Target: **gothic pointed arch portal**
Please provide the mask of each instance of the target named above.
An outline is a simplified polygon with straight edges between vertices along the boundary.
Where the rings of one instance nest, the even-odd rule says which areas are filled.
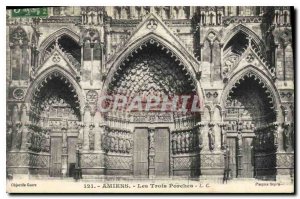
[[[105,118],[107,125],[106,131],[104,135],[105,150],[107,153],[107,162],[111,162],[114,157],[109,154],[113,153],[117,153],[121,161],[127,161],[133,165],[133,170],[128,170],[128,173],[137,176],[190,176],[195,177],[199,175],[199,146],[197,134],[197,124],[200,120],[198,112],[192,112],[187,106],[187,111],[180,112],[176,109],[172,111],[163,109],[161,102],[165,99],[171,100],[176,97],[188,96],[192,99],[197,96],[197,90],[193,79],[187,70],[179,60],[166,48],[162,48],[157,41],[150,39],[132,53],[130,57],[125,58],[117,70],[108,84],[106,91],[108,95],[114,96],[119,95],[126,96],[130,103],[121,109],[113,109],[106,113]],[[154,96],[160,99],[158,109],[146,109],[147,105],[146,99],[150,96]],[[142,109],[128,109],[132,104],[134,99],[141,99],[141,103]],[[106,172],[117,175],[118,171],[113,164],[107,164]],[[125,143],[116,140],[126,140],[130,138],[131,147],[128,151]],[[114,103],[114,99],[107,102]],[[133,157],[129,160],[128,157]]]
[[[39,60],[39,65],[42,66],[51,55],[53,50],[57,47],[62,51],[66,59],[68,59],[76,68],[80,68],[81,56],[81,48],[79,42],[80,37],[75,33],[67,28],[61,28],[49,36],[43,41],[42,42],[39,47],[40,51]]]
[[[74,172],[76,160],[76,146],[78,142],[79,128],[81,118],[79,97],[76,93],[76,89],[67,77],[60,70],[53,70],[42,76],[40,76],[33,86],[34,87],[30,93],[32,94],[30,100],[31,107],[30,110],[30,121],[28,138],[29,142],[29,150],[33,152],[42,152],[47,155],[48,167],[47,173],[52,177],[65,176],[72,176]]]
[[[261,77],[250,71],[250,72],[244,74],[231,88],[227,94],[225,104],[225,115],[224,120],[227,124],[227,145],[229,149],[229,168],[231,173],[231,177],[254,178],[273,178],[275,175],[276,160],[275,156],[276,148],[275,129],[276,113],[275,108],[276,106],[273,94],[265,84]]]

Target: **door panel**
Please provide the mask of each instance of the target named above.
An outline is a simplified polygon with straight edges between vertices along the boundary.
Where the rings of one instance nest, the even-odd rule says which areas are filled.
[[[169,176],[169,172],[170,170],[169,166],[170,160],[169,156],[170,154],[169,149],[170,151],[169,144],[169,130],[166,128],[158,128],[155,133],[154,136],[155,159],[155,175],[158,176]]]
[[[61,176],[62,158],[62,138],[60,137],[51,137],[51,163],[50,172],[50,176],[55,177]]]
[[[148,129],[146,128],[136,128],[134,132],[134,176],[148,176]]]
[[[242,165],[243,171],[242,176],[246,178],[253,178],[254,171],[253,158],[253,149],[252,144],[253,138],[243,138],[243,152]]]
[[[229,149],[229,165],[230,173],[230,177],[235,178],[237,177],[237,165],[236,148],[236,138],[227,138],[227,141]]]
[[[68,137],[68,174],[71,178],[73,176],[76,162],[76,150],[77,138],[75,137]]]

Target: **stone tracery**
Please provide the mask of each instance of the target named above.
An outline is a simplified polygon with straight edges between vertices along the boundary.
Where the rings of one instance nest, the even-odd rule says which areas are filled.
[[[30,164],[38,166],[39,156],[46,164],[50,150],[49,135],[52,131],[62,131],[62,137],[65,142],[67,133],[73,136],[79,131],[79,142],[71,141],[67,144],[63,143],[63,155],[74,149],[66,147],[75,143],[80,145],[82,164],[89,171],[103,172],[100,168],[132,172],[133,141],[132,122],[141,125],[174,125],[174,129],[170,130],[170,168],[171,175],[182,175],[183,170],[194,170],[198,173],[202,168],[201,175],[210,174],[206,168],[213,168],[217,171],[222,170],[223,150],[231,138],[238,138],[240,157],[244,151],[255,149],[256,157],[257,169],[284,170],[280,165],[289,165],[293,156],[294,133],[293,124],[293,108],[278,109],[278,105],[283,101],[288,108],[293,102],[293,89],[280,90],[272,81],[279,81],[290,86],[292,78],[292,38],[289,21],[285,18],[289,16],[288,8],[274,8],[275,14],[274,24],[265,13],[270,12],[264,7],[240,9],[242,7],[165,7],[83,7],[74,9],[63,7],[53,10],[55,16],[40,20],[35,20],[33,26],[36,34],[32,33],[31,27],[15,28],[17,24],[29,24],[32,20],[7,20],[14,33],[10,39],[10,52],[14,55],[14,45],[29,43],[24,34],[32,36],[32,45],[39,48],[41,55],[36,63],[36,67],[42,67],[39,74],[43,74],[45,60],[52,56],[55,63],[60,64],[65,57],[77,71],[73,74],[80,87],[75,89],[71,82],[62,73],[52,73],[42,78],[28,78],[24,75],[24,81],[18,77],[11,78],[10,103],[19,105],[10,108],[8,123],[7,134],[8,143],[15,151],[27,149],[22,143],[25,138],[30,151],[37,154],[31,155]],[[200,112],[201,116],[151,113],[144,112],[136,114],[114,113],[99,115],[94,106],[98,103],[97,98],[101,96],[103,79],[105,86],[109,85],[107,92],[138,95],[167,94],[167,95],[189,93],[196,94],[196,90],[204,89],[206,108]],[[202,65],[206,59],[210,63],[211,71],[219,70],[228,75],[229,81],[220,82],[215,79],[205,80],[205,71],[209,65]],[[81,90],[87,95],[80,104],[87,102],[83,122],[79,122],[81,117],[77,92]],[[243,73],[237,81],[235,66],[242,67],[239,63],[240,59],[251,66],[251,70]],[[202,53],[196,53],[195,57],[204,56],[204,60],[194,62],[189,49],[202,45],[204,39]],[[20,105],[24,100],[28,103],[30,119],[21,119],[15,116],[24,112]],[[63,41],[72,41],[76,52],[72,52],[58,44]],[[267,29],[269,35],[274,35],[274,46],[268,46],[269,40],[264,42],[264,33]],[[270,58],[266,58],[265,50],[277,52],[277,56],[269,66]],[[150,33],[136,43],[131,39],[134,34],[144,34],[143,30]],[[53,85],[54,80],[64,92],[44,92],[58,89]],[[58,31],[48,35],[49,24],[53,25]],[[225,105],[218,112],[215,108],[222,99]],[[23,50],[38,55],[37,48]],[[85,56],[86,52],[102,55],[97,57]],[[156,34],[160,28],[166,29],[166,34]],[[38,46],[39,37],[49,36]],[[26,92],[28,81],[33,86]],[[239,40],[241,45],[235,45],[234,40]],[[17,66],[12,58],[11,67]],[[80,41],[87,42],[82,46],[78,45]],[[222,93],[222,89],[227,83],[227,89]],[[151,155],[152,167],[155,156]],[[255,88],[248,89],[247,83]],[[69,28],[61,28],[61,24],[65,25]],[[114,64],[119,68],[114,72]],[[262,66],[270,67],[266,71]],[[108,76],[108,70],[114,77]],[[124,44],[129,49],[124,51]],[[211,52],[210,44],[215,51]],[[48,128],[39,129],[42,125]],[[279,89],[280,96],[275,92]],[[32,64],[32,74],[35,68]],[[252,32],[252,28],[259,31]],[[74,32],[81,32],[80,36]],[[171,38],[174,43],[167,40]],[[244,147],[249,143],[249,148]],[[94,81],[89,82],[92,77]]]

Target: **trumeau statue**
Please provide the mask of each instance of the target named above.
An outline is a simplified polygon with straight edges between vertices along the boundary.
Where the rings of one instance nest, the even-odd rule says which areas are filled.
[[[241,149],[243,144],[243,136],[241,131],[238,131],[237,136],[237,144],[239,149]]]

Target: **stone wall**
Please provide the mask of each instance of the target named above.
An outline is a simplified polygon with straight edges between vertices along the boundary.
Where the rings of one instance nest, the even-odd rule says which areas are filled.
[[[132,153],[126,144],[129,138],[120,136],[109,135],[123,143],[117,149],[107,144],[106,128],[115,128],[120,131],[133,132],[134,127],[149,124],[163,125],[156,119],[148,122],[149,117],[142,115],[138,122],[129,120],[140,116],[116,116],[106,117],[97,110],[98,100],[103,94],[116,88],[129,86],[133,93],[136,89],[132,84],[144,84],[151,85],[153,74],[162,87],[180,92],[190,91],[198,95],[203,102],[200,110],[200,116],[191,121],[174,122],[167,125],[174,136],[176,131],[184,132],[188,130],[175,125],[188,123],[190,129],[196,128],[188,147],[178,142],[175,147],[176,139],[170,135],[171,155],[170,162],[172,176],[223,176],[225,167],[227,136],[238,140],[239,132],[253,139],[258,134],[254,127],[264,127],[275,124],[276,129],[263,134],[258,140],[269,139],[272,146],[267,150],[259,148],[255,156],[255,171],[258,176],[283,175],[291,175],[293,168],[294,140],[294,66],[292,29],[293,25],[293,9],[289,7],[211,7],[168,6],[164,7],[113,7],[60,7],[48,8],[49,17],[39,18],[16,18],[11,16],[12,10],[7,10],[7,139],[8,173],[47,174],[50,162],[49,145],[42,135],[49,131],[50,137],[62,132],[63,150],[67,150],[67,137],[72,136],[78,137],[78,147],[80,148],[82,173],[86,175],[132,175]],[[56,104],[62,110],[68,110],[74,115],[73,119],[67,118],[51,121],[45,120],[46,112],[47,100],[52,101],[47,89],[53,79],[61,85],[58,89],[65,88],[65,92],[72,100]],[[260,115],[267,118],[256,119],[246,111],[243,117],[230,109],[231,105],[235,107],[249,106],[249,102],[237,106],[231,98],[235,91],[246,101],[252,98],[261,98],[251,105],[266,102],[268,109],[274,116]],[[253,95],[245,95],[237,89],[241,84],[249,78],[255,79]],[[151,74],[143,73],[143,65],[158,65],[168,64],[163,71],[157,70]],[[144,62],[136,63],[140,53],[154,51],[159,53]],[[175,71],[179,83],[176,89],[169,86],[169,79]],[[166,118],[162,123],[170,123],[174,116]],[[143,77],[137,81],[130,81],[139,76]],[[135,65],[141,66],[135,72]]]

